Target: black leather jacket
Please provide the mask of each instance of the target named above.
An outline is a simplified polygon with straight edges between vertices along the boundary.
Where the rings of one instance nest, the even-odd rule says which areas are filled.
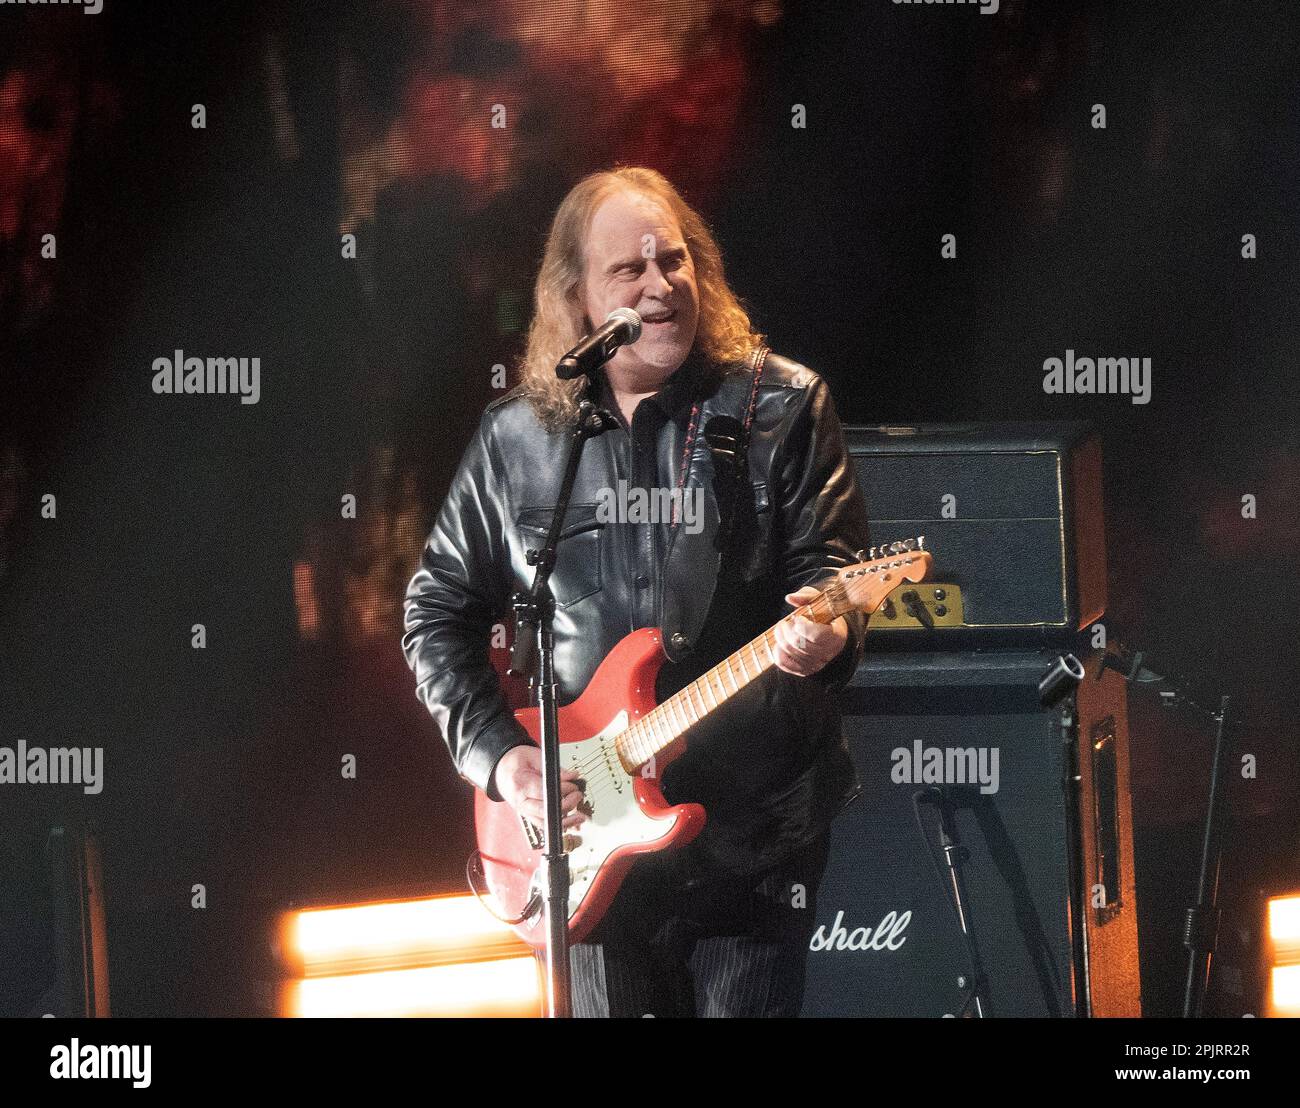
[[[667,658],[656,688],[662,700],[791,611],[783,595],[807,584],[818,584],[869,543],[865,508],[828,389],[822,378],[795,362],[770,353],[757,392],[744,481],[727,550],[718,551],[719,497],[727,498],[704,435],[697,435],[686,487],[703,486],[704,527],[694,534],[679,526],[665,558],[658,610]],[[488,405],[457,471],[406,593],[403,649],[417,680],[417,692],[441,729],[461,777],[486,791],[499,758],[527,737],[509,708],[487,654],[491,625],[512,620],[511,596],[533,580],[524,551],[541,544],[555,502],[566,436],[544,432],[527,400],[512,392]],[[754,873],[775,864],[817,836],[859,789],[841,730],[835,694],[852,677],[863,648],[865,616],[849,615],[850,639],[843,652],[819,673],[804,679],[773,669],[687,734],[687,752],[665,769],[661,783],[669,802],[700,801],[708,811],[708,825],[690,849],[691,863],[706,872]],[[616,485],[612,454],[598,435],[585,448],[553,572],[555,667],[561,705],[577,699],[612,646],[632,630],[615,593],[635,587],[623,570],[620,550],[598,518],[599,490]],[[753,375],[748,365],[702,368],[700,428],[716,413],[743,417]],[[672,423],[658,442],[660,470],[676,485],[683,446],[681,429]]]

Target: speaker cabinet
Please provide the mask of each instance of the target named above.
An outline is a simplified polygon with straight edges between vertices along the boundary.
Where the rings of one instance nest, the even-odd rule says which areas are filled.
[[[1038,703],[1037,684],[1057,655],[1046,649],[869,655],[843,694],[844,727],[864,791],[833,824],[830,860],[817,897],[817,927],[810,945],[804,1016],[969,1016],[973,965],[961,932],[938,834],[939,798],[946,804],[965,860],[961,865],[970,931],[985,972],[984,1015],[994,1017],[1137,1016],[1140,1006],[1125,694],[1122,677],[1109,671],[1097,682],[1094,659],[1077,696],[1077,705],[1045,710]]]

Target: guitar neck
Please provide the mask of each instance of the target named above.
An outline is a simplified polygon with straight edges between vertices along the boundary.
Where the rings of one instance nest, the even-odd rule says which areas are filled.
[[[825,625],[852,608],[839,582],[829,584],[814,600],[789,614],[640,718],[618,737],[616,744],[620,760],[629,773],[638,772],[657,755],[775,665],[776,625],[800,616]]]

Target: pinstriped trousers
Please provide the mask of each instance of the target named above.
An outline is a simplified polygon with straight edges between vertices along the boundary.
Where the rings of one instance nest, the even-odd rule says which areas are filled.
[[[571,947],[574,1016],[581,1017],[795,1017],[802,1007],[806,959],[816,911],[816,892],[828,859],[829,831],[768,872],[741,880],[723,877],[683,884],[656,856],[637,861],[607,914],[587,940]]]

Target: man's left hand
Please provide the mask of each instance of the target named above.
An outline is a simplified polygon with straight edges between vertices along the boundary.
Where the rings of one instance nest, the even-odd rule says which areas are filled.
[[[792,616],[778,622],[775,628],[776,648],[776,664],[779,669],[797,676],[808,676],[822,669],[840,654],[849,639],[848,625],[842,615],[829,624],[820,624],[801,616]],[[821,592],[812,586],[807,586],[785,596],[785,600],[796,608],[813,601]]]

